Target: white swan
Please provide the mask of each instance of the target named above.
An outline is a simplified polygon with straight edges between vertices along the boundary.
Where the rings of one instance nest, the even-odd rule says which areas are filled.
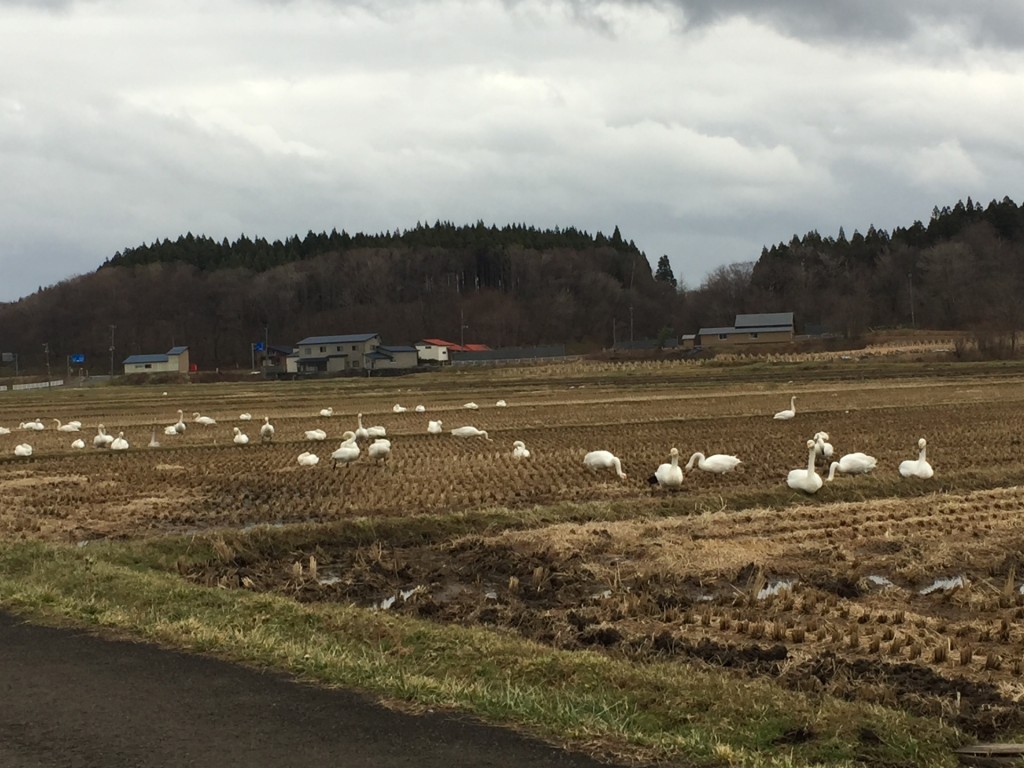
[[[598,450],[587,453],[583,459],[583,463],[585,467],[592,471],[596,471],[604,469],[613,469],[617,475],[621,480],[627,479],[627,475],[622,469],[621,462],[619,458],[615,456],[610,452],[605,450]]]
[[[355,433],[357,440],[367,440],[374,438],[386,437],[386,430],[384,426],[379,426],[364,427],[362,421],[362,413],[357,413],[357,421],[358,427]]]
[[[773,418],[777,420],[787,420],[792,419],[796,414],[795,403],[796,395],[791,396],[790,408],[785,410],[780,411],[774,414]]]
[[[391,453],[391,441],[385,438],[378,438],[367,447],[367,454],[369,458],[375,461],[382,460],[386,465]]]
[[[340,462],[347,466],[358,459],[360,454],[360,450],[355,433],[351,431],[346,431],[343,435],[343,439],[340,445],[331,455],[336,469]]]
[[[426,407],[421,404],[415,406],[414,411],[417,413],[423,413],[427,410],[424,408]]]
[[[193,421],[206,427],[211,426],[216,424],[216,422],[213,418],[206,416],[201,415],[199,412],[193,412]]]
[[[479,405],[474,402],[467,402],[469,403],[465,403],[463,407],[467,409],[475,410],[479,409]]]
[[[831,460],[834,453],[834,449],[831,443],[827,442],[830,439],[828,433],[819,430],[813,437],[815,444],[815,451],[816,457],[820,457],[827,462]]]
[[[33,451],[32,446],[26,443],[15,445],[14,452],[15,455],[21,457],[30,457]]]
[[[154,426],[151,433],[151,438],[148,444],[148,448],[156,448],[160,447],[160,443],[157,439],[157,428]]]
[[[56,427],[57,431],[64,432],[76,432],[80,431],[80,427],[70,422],[68,424],[64,424],[58,419],[53,419],[57,426]]]
[[[507,402],[503,399],[501,399],[496,402],[495,406],[498,407],[507,407]]]
[[[178,420],[175,424],[164,427],[164,434],[170,436],[183,434],[187,428],[187,426],[183,420],[183,410],[178,409]]]
[[[246,421],[248,421],[252,419],[252,415],[248,412],[244,412],[239,415],[239,420]]]
[[[249,436],[241,431],[237,426],[233,430],[233,443],[237,445],[245,445],[249,444],[250,440]]]
[[[442,427],[443,422],[440,420],[428,420],[427,433],[434,435],[441,434],[443,430]]]
[[[4,427],[0,427],[0,435],[5,435],[10,434],[11,430],[8,428]]]
[[[41,431],[45,429],[45,427],[43,423],[37,419],[36,420],[22,423],[19,426],[20,429],[32,431]]]
[[[823,485],[822,478],[815,472],[815,441],[809,439],[806,444],[808,451],[808,465],[806,469],[795,469],[790,471],[787,478],[787,485],[791,488],[810,494],[816,493]]]
[[[491,440],[488,435],[488,433],[473,426],[464,426],[450,430],[453,437],[466,438],[481,436],[487,440]]]
[[[315,454],[308,452],[302,452],[297,458],[298,463],[303,466],[316,466],[319,462],[319,457]]]
[[[314,429],[312,430],[308,430],[304,432],[305,439],[313,441],[322,441],[326,439],[327,433],[321,429]]]
[[[917,460],[907,460],[902,462],[899,466],[899,472],[902,477],[916,477],[922,479],[928,479],[934,476],[934,471],[932,467],[926,459],[926,451],[927,441],[923,437],[918,440],[919,455]]]
[[[530,458],[531,454],[526,447],[524,441],[518,440],[513,443],[512,458],[518,460]]]
[[[695,464],[700,470],[720,474],[726,473],[734,470],[742,461],[737,457],[733,455],[717,454],[706,456],[701,452],[694,452],[685,467],[686,470],[692,470]]]
[[[85,449],[85,442],[80,437],[71,443],[70,447],[74,449]]]
[[[271,442],[275,434],[275,427],[270,423],[269,416],[265,416],[263,425],[260,428],[260,436],[262,441],[267,442]]]
[[[71,425],[75,427],[80,430],[82,426],[82,422],[78,420],[72,420],[66,423],[69,425]]]
[[[683,469],[679,467],[679,452],[677,448],[673,447],[670,452],[670,462],[661,464],[656,470],[648,479],[648,484],[669,488],[678,488],[682,485],[684,476]]]
[[[395,404],[391,410],[395,413],[403,413],[407,411],[407,408],[399,404]]]
[[[114,440],[114,436],[106,434],[104,424],[99,424],[97,428],[97,434],[93,439],[93,446],[99,448],[108,448]]]
[[[319,410],[319,415],[322,417],[329,417],[333,416],[333,406]]]
[[[860,452],[843,455],[838,461],[832,461],[826,481],[832,481],[837,471],[846,474],[865,474],[869,473],[875,469],[877,462],[876,458]]]
[[[119,451],[128,450],[129,446],[129,442],[124,437],[123,431],[119,431],[117,438],[113,439],[109,446],[111,450]]]

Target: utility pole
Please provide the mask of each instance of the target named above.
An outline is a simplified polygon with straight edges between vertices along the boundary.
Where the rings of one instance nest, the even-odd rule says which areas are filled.
[[[914,304],[912,273],[908,273],[909,293],[911,320],[912,327],[916,327]]]
[[[634,329],[633,304],[631,303],[629,307],[630,325],[630,342],[634,342]]]
[[[465,346],[464,337],[464,332],[469,326],[465,324],[464,319],[464,312],[460,307],[460,346]]]
[[[47,374],[47,387],[49,387],[52,379],[50,365],[49,344],[44,342],[43,349],[45,354]]]
[[[114,374],[114,354],[115,350],[114,339],[114,333],[117,325],[112,324],[108,327],[110,328],[111,337],[109,350],[110,354],[110,377],[113,378]]]

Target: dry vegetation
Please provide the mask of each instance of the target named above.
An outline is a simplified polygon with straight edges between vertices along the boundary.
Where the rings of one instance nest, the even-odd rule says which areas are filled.
[[[679,363],[438,375],[383,383],[362,382],[174,387],[167,394],[131,388],[0,397],[0,425],[12,427],[29,418],[80,418],[88,448],[76,452],[67,447],[76,434],[13,432],[0,438],[0,532],[5,536],[80,541],[254,526],[418,517],[420,535],[357,542],[324,535],[247,552],[244,535],[227,533],[214,558],[180,568],[195,583],[277,592],[301,600],[353,603],[437,621],[495,628],[560,648],[595,648],[633,660],[686,659],[772,680],[783,687],[878,703],[945,720],[981,739],[1022,732],[1024,580],[1024,466],[1019,457],[1024,421],[1024,387],[1007,374],[877,376],[848,367],[807,374],[796,368],[757,378]],[[838,454],[862,450],[877,457],[878,469],[868,477],[839,477],[811,498],[786,488],[785,473],[806,463],[805,439],[827,429]],[[679,493],[650,490],[645,479],[674,446],[687,458],[692,451],[737,454],[745,462],[731,475],[689,473]],[[366,424],[384,424],[394,445],[390,467],[376,467],[364,456],[353,466],[333,470],[329,456],[360,410]],[[510,522],[471,533],[450,530],[443,521],[452,510],[513,509]],[[146,449],[152,426],[172,424],[178,407],[214,416],[217,426],[191,425],[182,437],[159,435],[160,449]],[[902,479],[895,469],[925,435],[937,476],[928,481]],[[629,480],[591,475],[580,463],[585,452],[606,447],[622,458]],[[119,455],[90,447],[97,422],[127,435],[133,448]],[[571,522],[535,521],[538,504],[572,509]],[[447,430],[469,423],[488,431],[494,441],[454,439]],[[258,445],[258,426],[264,413],[277,425],[274,443]],[[770,418],[796,393],[798,416],[785,423]],[[525,440],[533,458],[517,463],[509,455],[513,439]],[[230,443],[232,426],[244,427],[255,443],[241,448]],[[294,458],[305,449],[321,455],[319,467],[299,467]],[[36,450],[31,460],[15,459],[12,446],[27,440]],[[330,434],[324,443],[307,443],[302,433],[317,426]],[[426,435],[427,419],[444,420],[445,435]],[[478,412],[461,408],[468,399],[482,404]],[[440,520],[435,530],[422,524],[423,516]],[[330,404],[334,417],[316,416]],[[393,414],[395,401],[411,410]]]

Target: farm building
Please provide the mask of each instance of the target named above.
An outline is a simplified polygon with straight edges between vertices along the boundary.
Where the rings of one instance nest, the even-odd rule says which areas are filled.
[[[415,368],[419,362],[418,351],[416,347],[410,346],[388,346],[382,345],[377,347],[375,351],[367,355],[367,366],[370,370]]]
[[[298,352],[290,346],[276,345],[269,345],[262,354],[261,364],[265,373],[297,373]]]
[[[442,363],[449,362],[453,353],[490,351],[490,347],[484,344],[458,344],[441,339],[434,338],[418,341],[415,346],[421,362],[437,362]]]
[[[391,368],[413,368],[418,364],[417,349],[413,347],[383,345],[379,333],[364,333],[344,335],[308,337],[298,342],[296,349],[297,353],[296,368],[298,373],[334,373]]]
[[[174,346],[166,354],[141,354],[128,356],[123,362],[125,374],[170,372],[171,373],[186,373],[190,371],[188,346]]]
[[[719,347],[737,345],[764,344],[792,342],[794,336],[794,312],[776,313],[738,314],[733,326],[701,328],[697,336],[696,344],[705,347]]]

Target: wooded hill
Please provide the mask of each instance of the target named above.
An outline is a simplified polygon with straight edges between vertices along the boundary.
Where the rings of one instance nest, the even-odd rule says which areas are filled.
[[[908,326],[1007,334],[1021,327],[1024,311],[1024,208],[1007,198],[984,207],[969,199],[934,209],[929,222],[893,229],[824,237],[815,231],[763,249],[759,259],[716,268],[694,289],[676,281],[665,255],[654,270],[643,253],[615,229],[611,237],[569,229],[541,230],[523,225],[494,226],[441,223],[376,235],[314,234],[271,242],[261,238],[218,241],[190,234],[117,253],[94,273],[70,279],[0,308],[0,351],[18,351],[24,368],[42,369],[45,342],[59,371],[67,353],[86,353],[94,373],[109,369],[110,325],[114,325],[115,362],[138,352],[160,352],[184,343],[202,368],[248,366],[251,341],[291,345],[306,335],[375,331],[392,345],[434,336],[504,346],[567,342],[574,349],[598,349],[618,340],[694,332],[702,326],[730,325],[735,313],[795,311],[798,332],[818,327],[854,337],[870,328]]]

